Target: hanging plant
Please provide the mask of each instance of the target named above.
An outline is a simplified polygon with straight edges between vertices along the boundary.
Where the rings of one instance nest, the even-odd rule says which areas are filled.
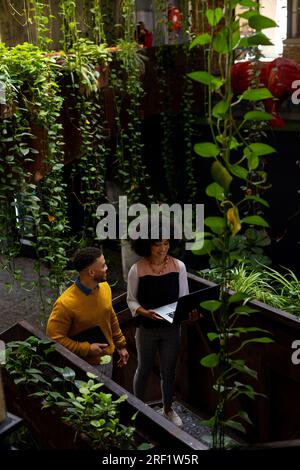
[[[11,184],[7,185],[2,177],[1,191],[6,195],[7,204],[13,209],[16,204],[20,215],[17,220],[11,209],[7,214],[3,205],[1,219],[3,226],[5,222],[14,234],[14,226],[18,229],[20,238],[25,228],[26,220],[30,220],[31,226],[31,235],[39,260],[47,262],[50,267],[50,274],[46,281],[58,289],[63,277],[63,271],[67,261],[66,252],[68,244],[64,237],[68,229],[68,223],[66,215],[65,185],[63,181],[64,154],[63,149],[62,126],[59,121],[61,107],[63,100],[60,95],[57,77],[59,73],[59,68],[52,58],[46,56],[36,47],[26,43],[15,48],[2,50],[1,64],[2,70],[9,70],[9,76],[10,82],[7,106],[10,111],[10,116],[1,121],[1,135],[7,135],[8,129],[10,134],[2,143],[5,154],[5,158],[13,172],[7,172],[7,168],[3,168],[3,172],[10,176]],[[42,200],[30,172],[26,170],[26,164],[37,158],[42,162],[40,170],[44,173],[42,185]],[[35,131],[37,131],[42,144],[39,149],[34,148]],[[16,250],[10,251],[10,257],[15,256]],[[39,277],[39,285],[43,284],[43,279]],[[40,265],[38,261],[36,269],[40,271]],[[19,238],[16,242],[20,248]],[[2,250],[6,252],[4,243]]]
[[[59,0],[59,4],[60,12],[62,20],[62,24],[61,28],[63,35],[62,45],[65,52],[69,50],[74,44],[78,42],[79,37],[79,33],[77,20],[76,15],[76,2],[73,0]]]
[[[140,110],[141,99],[144,93],[141,77],[145,69],[145,56],[142,55],[142,51],[134,40],[135,24],[135,2],[132,0],[124,0],[122,4],[122,12],[124,23],[124,38],[117,41],[117,50],[118,66],[112,70],[110,76],[112,87],[114,93],[115,119],[117,129],[116,156],[116,160],[118,164],[118,171],[119,179],[124,193],[128,196],[130,203],[137,202],[141,202],[148,203],[151,199],[149,177],[142,158],[144,146],[142,142]],[[126,116],[126,120],[121,118],[124,112]]]

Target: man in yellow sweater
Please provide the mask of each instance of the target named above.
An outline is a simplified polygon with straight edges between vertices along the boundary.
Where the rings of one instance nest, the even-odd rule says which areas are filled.
[[[56,301],[48,321],[46,334],[51,338],[93,365],[98,365],[101,372],[111,377],[112,373],[112,364],[105,366],[99,366],[101,356],[112,355],[116,347],[119,354],[118,366],[121,367],[127,364],[129,355],[125,347],[126,342],[119,325],[118,320],[112,305],[112,298],[110,286],[106,281],[107,267],[103,253],[99,248],[87,247],[78,251],[73,258],[73,264],[79,275],[74,284],[67,289]],[[98,325],[108,341],[100,342],[79,341],[71,338]]]

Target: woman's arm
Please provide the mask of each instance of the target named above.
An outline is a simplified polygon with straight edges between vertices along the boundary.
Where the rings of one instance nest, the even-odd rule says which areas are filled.
[[[130,310],[134,317],[137,313],[137,309],[141,307],[140,303],[138,301],[137,296],[139,279],[138,278],[137,267],[135,263],[130,269],[128,274],[127,293],[127,303]]]
[[[137,297],[139,278],[138,279],[137,267],[135,263],[131,268],[128,275],[127,296],[127,303],[133,315],[133,316],[140,315],[156,320],[162,320],[162,318],[158,316],[155,312],[151,310],[147,310],[142,307],[138,301]]]
[[[186,267],[185,265],[182,261],[178,260],[177,259],[179,266],[179,297],[189,294],[189,289],[187,275]]]

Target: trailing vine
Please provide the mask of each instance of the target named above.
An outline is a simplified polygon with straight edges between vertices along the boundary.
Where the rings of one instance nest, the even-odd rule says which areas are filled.
[[[122,12],[124,23],[124,39],[120,39],[117,44],[118,48],[117,55],[119,63],[119,69],[112,70],[110,77],[114,92],[115,114],[115,119],[117,130],[117,135],[116,156],[118,164],[118,173],[122,188],[129,199],[130,203],[137,202],[142,202],[147,203],[151,200],[151,196],[149,178],[146,168],[143,162],[143,150],[144,146],[142,142],[140,110],[141,100],[144,92],[141,80],[141,76],[144,72],[144,58],[140,49],[134,40],[135,22],[135,2],[132,0],[124,0],[122,6]],[[121,117],[126,108],[126,127],[123,123]]]
[[[50,4],[42,1],[36,0],[31,0],[31,9],[33,13],[33,17],[36,31],[36,35],[37,39],[36,43],[38,47],[42,50],[47,50],[49,45],[53,41],[49,36],[50,31],[49,24],[51,20],[50,8]]]
[[[95,239],[95,222],[97,206],[102,202],[105,192],[104,184],[105,180],[107,149],[105,145],[103,122],[105,118],[104,113],[103,100],[101,100],[101,90],[100,86],[102,78],[102,73],[107,66],[110,59],[104,45],[97,46],[92,44],[88,41],[81,40],[80,45],[75,46],[74,56],[68,57],[68,69],[72,74],[76,73],[76,77],[70,87],[73,98],[75,102],[79,118],[79,128],[81,140],[80,156],[78,165],[81,184],[80,193],[78,198],[84,210],[84,223],[82,229],[82,235],[86,238],[85,242]]]
[[[65,52],[72,48],[73,45],[78,42],[79,38],[79,33],[76,14],[76,2],[73,0],[59,0],[59,4],[60,12],[62,20],[62,24],[61,28],[63,35],[62,45]]]
[[[104,19],[102,11],[102,3],[104,3],[100,0],[92,0],[92,6],[91,11],[93,18],[93,37],[96,44],[105,43],[106,41],[106,36],[104,26]]]
[[[154,30],[155,44],[157,46],[161,46],[165,44],[165,39],[167,23],[167,6],[165,1],[163,0],[152,0],[152,6],[154,14],[155,26]]]
[[[7,166],[2,169],[6,174],[6,183],[2,174],[1,192],[10,206],[16,205],[19,214],[16,226],[16,218],[11,209],[9,218],[4,212],[6,208],[2,204],[1,225],[7,224],[12,233],[17,229],[15,247],[20,248],[19,238],[27,234],[34,243],[39,260],[47,262],[50,268],[50,274],[46,281],[53,287],[59,288],[63,277],[63,270],[67,261],[66,255],[67,243],[63,238],[68,229],[66,214],[65,186],[63,182],[64,152],[62,146],[62,126],[59,122],[60,110],[63,102],[57,82],[57,66],[35,46],[26,43],[9,50],[2,48],[1,68],[9,71],[7,103],[7,117],[1,121],[1,135],[7,136],[1,141],[5,154],[5,158],[12,171],[7,173]],[[36,183],[30,171],[25,171],[26,163],[38,157],[42,163],[39,172],[44,174],[42,185],[42,197],[38,194]],[[7,241],[2,240],[2,250],[10,260],[17,252],[16,248],[10,251],[6,250]],[[41,148],[34,148],[35,132],[43,136]],[[39,277],[39,288],[45,287],[45,279]],[[27,220],[29,220],[31,234],[28,233]],[[40,272],[40,262],[35,268]],[[12,181],[7,185],[7,177]]]
[[[174,115],[172,111],[173,101],[173,97],[170,91],[170,78],[168,72],[169,67],[171,62],[174,58],[174,52],[171,47],[165,48],[158,46],[155,52],[156,64],[155,62],[156,74],[159,88],[160,104],[160,108],[161,150],[161,156],[163,164],[164,173],[164,177],[166,181],[166,191],[161,196],[161,198],[166,198],[176,202],[178,195],[178,188],[174,152],[175,124]]]

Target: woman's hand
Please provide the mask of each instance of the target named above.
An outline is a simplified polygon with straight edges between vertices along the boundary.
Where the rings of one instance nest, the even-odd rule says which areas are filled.
[[[192,321],[197,321],[200,317],[199,313],[197,309],[193,309],[190,313],[189,311],[189,320]]]
[[[117,363],[118,368],[119,367],[122,367],[126,365],[128,361],[129,357],[129,354],[125,347],[120,349],[117,350],[117,351],[119,355],[119,359]]]
[[[156,312],[152,310],[148,310],[149,316],[151,319],[159,321],[161,320],[165,320],[160,316],[156,313]]]
[[[185,321],[189,321],[193,322],[198,320],[204,317],[203,316],[203,315],[199,313],[200,312],[196,309],[194,309],[190,312],[189,313],[189,318]]]

